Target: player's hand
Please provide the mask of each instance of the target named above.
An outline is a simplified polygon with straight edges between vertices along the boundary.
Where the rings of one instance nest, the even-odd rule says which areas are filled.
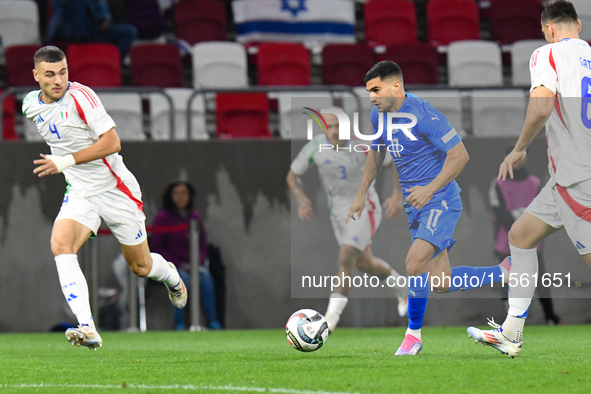
[[[57,166],[52,160],[46,158],[46,154],[39,154],[43,159],[34,160],[34,164],[38,166],[32,171],[40,177],[51,175],[59,173]]]
[[[387,219],[392,219],[397,216],[398,213],[402,210],[403,206],[403,201],[401,197],[401,193],[393,195],[387,199],[383,205],[385,209],[385,215]]]
[[[298,205],[298,216],[303,220],[309,220],[313,215],[313,210],[311,201],[307,198],[303,199]]]
[[[348,223],[349,219],[351,219],[355,220],[360,217],[365,205],[365,195],[361,195],[357,194],[352,203],[349,211],[346,218],[345,223]],[[357,213],[357,217],[355,217],[355,213]]]
[[[429,187],[425,186],[415,186],[411,188],[405,190],[411,194],[406,198],[406,202],[415,208],[419,209],[425,206],[430,200],[433,196],[434,193],[431,191]]]
[[[515,178],[514,177],[513,170],[517,163],[525,158],[527,154],[525,150],[521,152],[514,150],[508,155],[507,155],[503,162],[501,163],[497,180],[501,180],[505,181],[507,177],[507,173],[509,173],[511,179]]]

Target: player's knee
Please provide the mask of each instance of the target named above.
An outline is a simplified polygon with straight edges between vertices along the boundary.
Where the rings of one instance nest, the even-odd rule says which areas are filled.
[[[362,272],[366,272],[372,267],[372,263],[371,262],[360,258],[356,260],[355,263],[356,268]]]
[[[405,263],[406,267],[406,271],[409,276],[417,276],[422,275],[425,271],[425,265],[421,259],[417,257],[408,255]]]
[[[513,225],[510,230],[508,234],[508,239],[509,243],[519,248],[520,248],[526,249],[531,248],[528,244],[527,246],[526,234],[524,234],[521,230],[519,226],[517,226]]]
[[[54,256],[58,256],[64,254],[71,254],[75,253],[73,249],[73,247],[70,243],[66,242],[61,238],[56,236],[52,236],[51,241],[51,250]]]

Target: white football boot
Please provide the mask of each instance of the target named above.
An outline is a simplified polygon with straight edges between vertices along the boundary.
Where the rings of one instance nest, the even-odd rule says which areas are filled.
[[[474,338],[476,343],[481,343],[485,346],[490,346],[511,358],[519,356],[523,342],[522,338],[518,338],[518,341],[513,342],[505,337],[501,325],[495,323],[493,319],[488,319],[488,323],[494,330],[483,330],[473,327],[469,327],[467,330],[469,337]]]
[[[98,347],[102,346],[102,339],[94,327],[91,327],[87,325],[79,325],[78,328],[70,328],[66,330],[65,335],[67,339],[71,344],[79,347],[84,346],[96,351]]]
[[[171,287],[167,287],[169,294],[169,298],[172,303],[175,307],[180,309],[184,308],[187,302],[187,292],[186,287],[182,279],[179,278],[179,283],[175,286]],[[170,267],[176,270],[176,266],[172,263],[168,262]]]

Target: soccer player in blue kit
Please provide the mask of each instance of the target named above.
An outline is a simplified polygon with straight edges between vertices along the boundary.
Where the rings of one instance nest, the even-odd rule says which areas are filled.
[[[492,282],[500,282],[507,278],[510,270],[510,259],[505,259],[501,264],[488,267],[450,266],[448,252],[456,241],[452,235],[463,208],[460,196],[461,189],[455,180],[470,159],[459,135],[443,114],[430,105],[427,101],[404,91],[402,71],[395,62],[383,61],[373,66],[365,76],[366,87],[370,94],[370,101],[374,104],[371,114],[375,137],[366,161],[363,177],[346,219],[356,219],[364,209],[365,198],[369,185],[374,181],[387,152],[391,154],[397,169],[403,191],[404,205],[413,242],[405,261],[408,277],[408,307],[409,325],[403,342],[395,355],[417,355],[422,348],[421,328],[429,294],[431,281],[435,291],[441,293],[465,290],[488,285]],[[387,132],[389,120],[391,124],[409,124],[404,128],[393,129],[390,139]]]

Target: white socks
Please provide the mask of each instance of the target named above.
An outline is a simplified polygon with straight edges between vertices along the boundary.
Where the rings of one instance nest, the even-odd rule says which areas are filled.
[[[532,298],[534,294],[536,284],[533,277],[538,273],[538,261],[536,248],[530,249],[521,249],[509,244],[511,252],[511,261],[512,265],[511,270],[512,277],[515,277],[520,284],[516,287],[510,287],[508,300],[509,306],[508,314],[515,316],[523,316],[524,317],[531,303]],[[510,278],[509,285],[516,282]],[[527,286],[521,286],[528,282]]]
[[[180,281],[180,277],[177,270],[171,267],[167,261],[160,255],[156,253],[151,253],[152,261],[152,266],[151,270],[148,275],[148,277],[156,281],[165,283],[166,286],[170,288],[174,287],[178,285]]]
[[[405,335],[409,334],[422,341],[421,333],[421,329],[413,329],[407,328]]]
[[[340,319],[341,314],[348,302],[348,298],[345,296],[335,292],[333,292],[330,296],[329,302],[325,318],[331,331],[336,327]]]
[[[76,254],[62,254],[64,255],[55,256],[55,260],[60,284],[64,295],[72,311],[77,318],[80,325],[84,324],[95,328],[89,301],[89,295],[88,286],[84,275],[79,265]]]
[[[502,332],[505,337],[510,340],[514,342],[518,342],[522,340],[524,326],[525,322],[525,318],[516,317],[511,315],[507,315],[506,321],[502,324]]]
[[[382,283],[383,284],[394,289],[398,299],[406,299],[408,290],[407,286],[399,287],[397,280],[401,275],[398,274],[397,271],[391,268],[391,272],[389,277],[383,280]],[[406,276],[404,282],[400,281],[401,284],[406,282]]]

